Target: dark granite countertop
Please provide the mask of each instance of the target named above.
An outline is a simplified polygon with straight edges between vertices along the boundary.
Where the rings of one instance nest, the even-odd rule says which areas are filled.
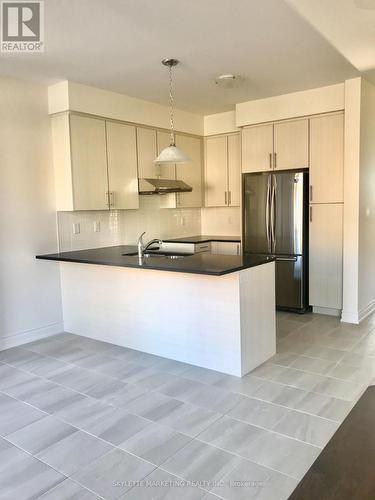
[[[71,262],[132,268],[160,270],[165,271],[219,276],[271,262],[275,259],[271,257],[252,255],[237,256],[227,255],[213,255],[207,252],[184,256],[175,260],[160,256],[147,257],[140,263],[137,255],[122,255],[136,251],[136,246],[125,246],[125,245],[66,252],[36,256],[37,259],[43,259],[55,261]]]
[[[195,235],[193,236],[185,237],[169,239],[162,239],[166,242],[187,243],[194,243],[194,244],[214,241],[219,242],[241,242],[241,236],[228,236],[206,235]]]

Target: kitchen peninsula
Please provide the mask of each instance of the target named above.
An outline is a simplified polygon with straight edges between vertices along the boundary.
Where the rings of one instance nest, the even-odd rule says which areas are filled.
[[[208,253],[199,253],[172,259],[164,256],[156,255],[139,260],[135,246],[115,246],[37,256],[37,258],[60,262],[62,297],[65,330],[74,333],[172,359],[242,377],[276,353],[275,316],[275,272],[273,259],[259,256],[215,255]]]

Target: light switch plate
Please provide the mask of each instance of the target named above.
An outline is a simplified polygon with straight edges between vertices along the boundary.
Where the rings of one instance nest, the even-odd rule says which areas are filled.
[[[80,223],[73,223],[73,234],[79,234],[80,232]]]

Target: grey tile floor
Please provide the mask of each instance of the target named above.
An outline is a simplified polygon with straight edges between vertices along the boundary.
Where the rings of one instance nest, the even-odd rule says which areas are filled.
[[[301,316],[285,313],[277,313],[277,355],[242,379],[82,337],[66,333],[0,352],[0,498],[21,500],[40,498],[44,500],[141,499],[237,499],[284,500],[288,497],[375,375],[375,316],[369,317],[359,326],[343,325],[335,318],[310,314]]]

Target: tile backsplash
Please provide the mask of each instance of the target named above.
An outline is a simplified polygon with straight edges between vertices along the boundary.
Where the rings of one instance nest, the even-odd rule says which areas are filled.
[[[241,236],[241,215],[239,207],[216,207],[212,208],[201,208],[201,234],[210,235],[214,235]]]
[[[145,240],[159,237],[168,238],[201,234],[201,209],[197,208],[191,209],[161,209],[159,196],[149,196],[140,198],[140,206],[138,210],[58,212],[57,216],[60,251],[67,251],[123,244],[135,244],[141,232],[146,231]]]

